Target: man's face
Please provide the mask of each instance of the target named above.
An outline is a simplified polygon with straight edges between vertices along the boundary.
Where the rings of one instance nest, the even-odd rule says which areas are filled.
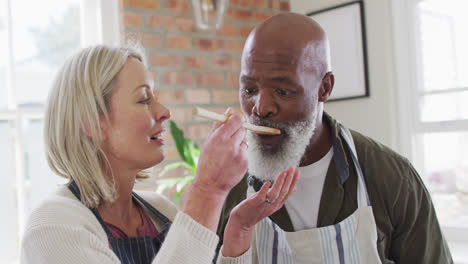
[[[252,49],[249,51],[247,46],[242,59],[242,68],[240,78],[240,89],[239,94],[241,106],[244,113],[251,122],[259,124],[276,123],[290,126],[307,118],[317,105],[317,89],[320,84],[319,78],[316,78],[316,73],[312,72],[301,65],[305,64],[301,61],[301,53],[288,50],[264,50]],[[282,134],[277,136],[258,136],[258,140],[274,149],[278,145],[289,135],[280,127]],[[248,40],[247,45],[250,45]]]
[[[310,140],[316,125],[318,100],[317,93],[320,83],[316,73],[310,70],[310,66],[305,68],[300,51],[248,48],[253,42],[248,40],[243,54],[239,96],[242,110],[252,124],[274,127],[281,130],[281,135],[272,136],[248,134],[249,146],[249,172],[262,178],[274,179],[279,172],[289,166],[298,166],[301,158]]]

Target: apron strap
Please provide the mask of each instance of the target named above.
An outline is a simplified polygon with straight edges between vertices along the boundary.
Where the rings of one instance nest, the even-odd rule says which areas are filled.
[[[110,231],[102,218],[98,212],[96,208],[89,208],[95,216],[105,231],[108,238],[112,237],[112,233]],[[81,194],[79,189],[78,186],[75,181],[72,181],[69,185],[68,187],[73,194],[81,201]]]
[[[358,208],[365,206],[370,206],[370,203],[364,179],[363,173],[358,160],[358,156],[350,130],[339,123],[338,124],[340,127],[340,134],[343,138],[346,145],[350,151],[354,166],[358,175],[357,188],[357,194]]]
[[[163,228],[159,231],[158,238],[163,240],[172,222],[165,216],[156,209],[146,201],[140,196],[134,192],[132,192],[132,196],[152,213],[155,217],[163,222]],[[110,231],[102,218],[98,212],[96,208],[89,208],[95,216],[103,228],[106,233],[107,237],[109,238],[113,237]],[[68,187],[73,194],[81,201],[81,194],[78,186],[75,181],[72,181]]]
[[[141,197],[141,196],[134,192],[132,192],[133,197],[151,212],[156,218],[161,220],[164,224],[165,225],[173,223],[165,216],[150,204]]]

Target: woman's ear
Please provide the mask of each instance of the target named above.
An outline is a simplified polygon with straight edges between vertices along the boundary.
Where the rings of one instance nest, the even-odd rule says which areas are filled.
[[[329,98],[332,92],[334,85],[334,76],[332,72],[327,72],[324,77],[323,76],[322,82],[320,87],[318,96],[319,102],[326,102]]]
[[[100,116],[99,121],[101,137],[100,139],[103,141],[104,140],[107,138],[107,133],[109,129],[108,119],[107,119],[102,116]]]
[[[89,127],[89,124],[86,122],[82,121],[80,125],[80,128],[84,134],[85,133],[88,137],[92,137]]]
[[[89,122],[84,118],[83,117],[81,124],[80,123],[80,128],[87,136],[91,138],[93,137],[93,132],[92,134],[89,126]],[[103,140],[106,138],[107,124],[103,118],[100,118],[99,121],[99,127],[101,135],[101,140]],[[98,136],[97,134],[96,136]]]

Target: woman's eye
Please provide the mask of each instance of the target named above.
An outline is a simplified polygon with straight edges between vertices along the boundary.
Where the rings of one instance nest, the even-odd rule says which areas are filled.
[[[148,104],[150,100],[150,98],[146,98],[142,100],[137,103],[144,104]]]

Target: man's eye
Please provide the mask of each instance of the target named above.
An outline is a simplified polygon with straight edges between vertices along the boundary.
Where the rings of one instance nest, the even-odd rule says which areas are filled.
[[[275,91],[277,91],[278,95],[282,96],[286,96],[290,94],[289,93],[288,91],[284,89],[279,88]]]
[[[294,90],[278,88],[277,90],[276,88],[276,92],[279,96],[283,97],[290,96],[294,96],[296,93],[296,91]]]
[[[252,87],[248,87],[244,89],[244,92],[249,95],[254,94],[256,90],[256,89]]]

